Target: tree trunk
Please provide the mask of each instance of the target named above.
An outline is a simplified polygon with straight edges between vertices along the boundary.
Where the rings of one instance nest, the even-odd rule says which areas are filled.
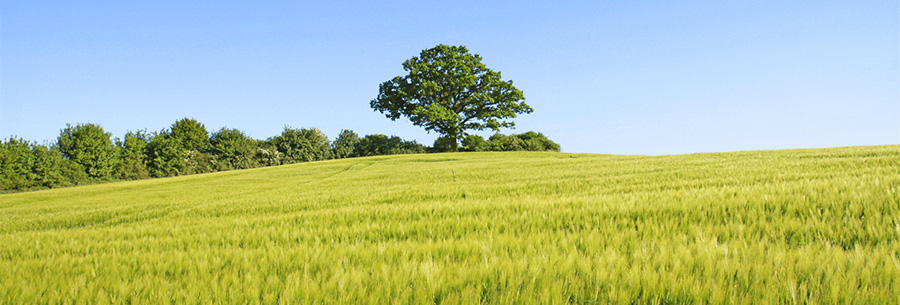
[[[450,143],[450,152],[458,152],[458,145],[457,136],[455,135],[451,135],[450,138],[451,142]]]

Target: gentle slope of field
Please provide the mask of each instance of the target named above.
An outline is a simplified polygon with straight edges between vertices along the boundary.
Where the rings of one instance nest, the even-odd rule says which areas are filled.
[[[893,303],[900,294],[900,145],[822,149],[742,152],[651,157],[554,153],[469,153],[391,156],[340,160],[164,179],[116,183],[0,196],[0,304],[130,303],[134,304],[203,303],[448,304],[763,303]]]

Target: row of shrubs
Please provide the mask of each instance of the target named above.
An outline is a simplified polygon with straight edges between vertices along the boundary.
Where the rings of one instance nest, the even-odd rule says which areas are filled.
[[[143,130],[127,132],[122,139],[114,138],[100,126],[93,124],[68,125],[61,132],[56,143],[44,145],[13,137],[6,141],[0,140],[0,192],[60,187],[117,180],[131,180],[182,175],[333,159],[385,155],[445,152],[450,150],[450,139],[445,137],[438,138],[431,147],[397,137],[375,134],[360,137],[352,130],[344,130],[332,141],[317,128],[302,129],[285,128],[282,133],[264,140],[256,140],[237,129],[225,128],[209,133],[203,124],[193,119],[186,118],[177,121],[169,128],[153,132]],[[461,151],[559,151],[560,146],[539,133],[528,132],[510,135],[495,134],[486,140],[478,135],[469,135],[462,139]]]

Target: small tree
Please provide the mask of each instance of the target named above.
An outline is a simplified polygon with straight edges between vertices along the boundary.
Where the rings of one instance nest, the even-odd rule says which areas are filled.
[[[162,130],[157,132],[153,132],[147,145],[146,150],[147,163],[150,174],[155,177],[165,177],[174,176],[185,173],[184,170],[186,166],[185,159],[185,153],[176,140],[171,136],[167,130]]]
[[[396,136],[388,136],[381,134],[374,134],[366,136],[359,141],[353,155],[362,157],[369,156],[405,154],[425,153],[426,150],[424,146],[413,141],[408,141]]]
[[[489,137],[488,141],[489,151],[521,151],[525,149],[521,147],[520,141],[513,135],[508,136],[498,133],[496,133]]]
[[[447,152],[451,151],[451,141],[450,137],[446,136],[441,136],[437,138],[434,140],[431,151],[436,153]]]
[[[34,156],[31,151],[31,147],[29,143],[23,139],[11,137],[8,141],[0,143],[0,186],[4,190],[24,190],[34,185],[35,175],[32,169],[35,163]]]
[[[352,156],[353,152],[360,140],[359,136],[351,130],[341,130],[341,131],[337,138],[332,143],[331,149],[333,158],[338,159],[342,158],[346,158]]]
[[[468,135],[463,138],[462,142],[464,151],[485,151],[489,150],[489,144],[481,135]]]
[[[238,129],[228,129],[223,127],[218,131],[213,133],[210,139],[210,151],[217,159],[220,170],[227,169],[244,169],[256,167],[257,165],[254,155],[256,152],[256,146],[255,141]]]
[[[401,140],[399,143],[398,148],[391,151],[391,154],[416,154],[427,153],[427,150],[425,146],[416,142],[415,140]]]
[[[207,151],[209,144],[209,134],[204,125],[195,119],[189,118],[182,118],[184,119],[177,120],[171,127],[170,135],[183,150],[199,152],[203,152]]]
[[[390,152],[392,144],[392,138],[396,138],[397,145],[399,145],[400,139],[399,137],[395,137],[389,138],[388,136],[381,134],[371,134],[361,138],[354,151],[354,156],[363,157],[369,156],[386,155]]]
[[[282,164],[283,154],[279,151],[277,149],[272,142],[274,139],[274,137],[267,140],[258,140],[254,141],[256,148],[255,152],[254,157],[255,162],[261,166],[273,166]]]
[[[147,159],[146,150],[152,136],[144,130],[139,130],[135,132],[128,131],[122,141],[117,141],[118,151],[118,159],[116,170],[116,177],[120,179],[132,180],[133,179],[143,179],[148,178],[150,174],[147,168]]]
[[[496,151],[560,151],[560,145],[550,140],[541,133],[530,131],[522,134],[513,134],[508,136],[497,133],[491,136],[487,142],[487,150]]]
[[[67,124],[66,128],[62,130],[58,140],[57,145],[65,158],[69,159],[83,166],[87,175],[93,178],[105,178],[111,175],[114,163],[115,151],[111,138],[111,134],[104,131],[100,126],[88,123],[75,126]]]
[[[208,154],[209,146],[208,132],[203,124],[194,119],[184,118],[175,122],[169,130],[164,129],[152,134],[145,150],[147,159],[147,166],[151,175],[155,177],[164,177],[197,173],[209,172],[213,170],[213,157]]]
[[[545,136],[541,133],[538,133],[531,131],[528,132],[514,135],[520,142],[523,149],[529,151],[551,151],[560,152],[560,145],[552,141]]]
[[[291,163],[325,160],[330,158],[330,144],[328,138],[318,128],[306,129],[292,129],[286,126],[281,135],[272,138],[271,141],[275,148],[283,154],[283,163]]]
[[[428,131],[435,131],[449,138],[451,152],[459,151],[457,140],[463,136],[467,130],[500,129],[514,127],[514,122],[503,119],[514,118],[519,114],[533,112],[532,108],[524,103],[523,93],[513,86],[512,81],[502,81],[500,72],[491,71],[481,62],[482,58],[477,54],[470,54],[466,47],[439,45],[433,48],[422,51],[418,57],[414,57],[402,63],[404,70],[410,72],[405,77],[398,76],[380,85],[378,97],[370,102],[371,107],[394,121],[404,115],[415,125],[424,127]]]
[[[175,122],[172,126],[168,135],[169,139],[183,157],[184,166],[178,172],[178,174],[191,174],[213,172],[215,165],[215,161],[212,155],[209,154],[209,133],[203,124],[196,120],[191,118],[184,118]]]
[[[15,190],[26,190],[36,187],[53,187],[77,184],[87,179],[84,169],[80,165],[69,159],[64,159],[59,149],[53,146],[39,145],[35,143],[30,143],[22,139],[10,138],[7,142],[0,141],[0,191]]]
[[[32,152],[35,162],[32,170],[35,175],[35,185],[37,186],[50,188],[74,185],[86,180],[87,177],[83,169],[73,161],[64,159],[58,148],[54,147],[48,147],[44,145],[32,145]]]

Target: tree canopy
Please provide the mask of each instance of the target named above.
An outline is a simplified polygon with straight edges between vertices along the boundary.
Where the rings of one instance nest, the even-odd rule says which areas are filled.
[[[352,156],[355,149],[360,140],[359,136],[351,130],[346,130],[341,130],[341,132],[332,144],[332,156],[337,159],[342,158],[346,158]]]
[[[221,170],[236,169],[244,169],[257,167],[256,160],[254,160],[257,145],[254,140],[238,129],[222,127],[220,130],[215,132],[210,135],[210,153],[217,157],[218,167]]]
[[[310,128],[294,129],[286,126],[282,134],[271,138],[270,141],[274,144],[275,148],[284,155],[284,162],[289,163],[305,162],[323,160],[329,160],[331,152],[328,137],[317,128]]]
[[[111,139],[111,134],[106,132],[98,125],[88,123],[72,126],[67,124],[66,128],[62,130],[58,138],[57,145],[65,158],[69,159],[79,164],[84,167],[88,176],[95,178],[103,178],[107,177],[112,173],[113,167],[113,159],[115,155],[115,148]]]
[[[184,118],[176,121],[171,127],[171,132],[168,134],[177,141],[183,150],[199,152],[207,149],[209,145],[209,134],[204,125],[195,119],[191,118]]]
[[[481,62],[482,58],[479,54],[470,54],[465,46],[440,45],[423,51],[417,56],[403,62],[404,70],[410,72],[405,76],[398,76],[380,85],[378,97],[370,102],[370,106],[394,121],[404,115],[415,125],[423,127],[428,131],[435,131],[450,139],[450,151],[458,151],[458,140],[464,136],[466,130],[480,130],[491,129],[497,131],[501,128],[514,127],[514,122],[505,119],[513,118],[522,113],[530,113],[534,110],[525,103],[523,92],[514,87],[512,81],[502,81],[500,72],[491,71]]]
[[[294,129],[288,127],[279,135],[263,140],[253,139],[241,130],[223,127],[211,133],[197,120],[185,118],[162,130],[149,132],[145,129],[127,132],[122,139],[114,138],[99,125],[91,124],[66,125],[55,143],[40,144],[13,137],[0,140],[0,193],[60,187],[117,180],[129,180],[186,175],[321,160],[399,154],[410,154],[451,151],[450,138],[445,135],[436,140],[431,148],[413,141],[382,134],[370,134],[362,137],[351,130],[342,130],[332,143],[326,135],[316,128]],[[510,151],[514,150],[559,151],[559,146],[539,133],[527,132],[509,135],[495,134],[487,140],[476,134],[469,134],[459,139],[462,143],[458,151]]]

